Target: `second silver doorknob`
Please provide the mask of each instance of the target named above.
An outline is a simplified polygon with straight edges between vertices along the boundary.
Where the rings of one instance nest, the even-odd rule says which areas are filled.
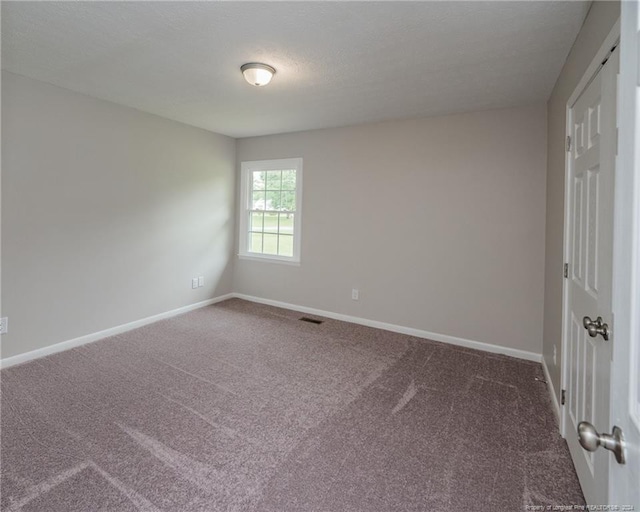
[[[601,446],[613,452],[618,463],[625,464],[625,448],[624,437],[620,428],[616,426],[613,427],[612,434],[599,434],[593,425],[587,421],[581,421],[577,427],[579,443],[586,451],[594,452]]]

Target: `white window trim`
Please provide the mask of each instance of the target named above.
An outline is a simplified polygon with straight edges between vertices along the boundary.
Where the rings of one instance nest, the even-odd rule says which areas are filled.
[[[281,263],[295,265],[300,265],[301,238],[303,167],[303,162],[302,158],[281,159],[252,161],[245,161],[241,164],[239,243],[239,258],[249,260]],[[296,207],[294,218],[293,243],[293,257],[248,252],[249,224],[249,205],[251,181],[249,177],[252,172],[259,171],[281,170],[284,169],[296,169],[296,197],[295,201]]]

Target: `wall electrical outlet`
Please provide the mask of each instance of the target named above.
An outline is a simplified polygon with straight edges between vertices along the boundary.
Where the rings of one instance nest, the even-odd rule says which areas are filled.
[[[353,288],[352,291],[352,300],[359,300],[359,291],[357,288]]]
[[[198,281],[198,285],[199,287],[203,287],[204,285],[204,276],[199,276]]]
[[[197,277],[196,278],[192,278],[192,289],[194,289],[198,288],[198,281],[199,281]]]
[[[8,331],[8,317],[4,317],[0,318],[0,334],[6,334]]]

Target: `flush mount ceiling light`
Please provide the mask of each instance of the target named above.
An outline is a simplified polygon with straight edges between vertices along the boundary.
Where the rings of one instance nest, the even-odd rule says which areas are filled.
[[[256,86],[266,86],[271,80],[276,71],[274,68],[268,65],[260,63],[246,63],[240,67],[246,81],[250,84]]]

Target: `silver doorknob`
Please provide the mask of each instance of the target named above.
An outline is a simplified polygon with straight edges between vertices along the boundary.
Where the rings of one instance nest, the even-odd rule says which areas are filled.
[[[624,437],[622,431],[619,427],[614,426],[611,435],[607,434],[599,434],[591,423],[583,421],[579,423],[577,428],[580,445],[587,451],[594,452],[601,446],[614,453],[616,460],[619,464],[625,464],[625,446]]]
[[[602,321],[602,317],[599,316],[595,321],[586,315],[583,319],[583,326],[587,329],[589,336],[595,338],[599,333],[605,341],[609,341],[609,332],[608,325]]]

